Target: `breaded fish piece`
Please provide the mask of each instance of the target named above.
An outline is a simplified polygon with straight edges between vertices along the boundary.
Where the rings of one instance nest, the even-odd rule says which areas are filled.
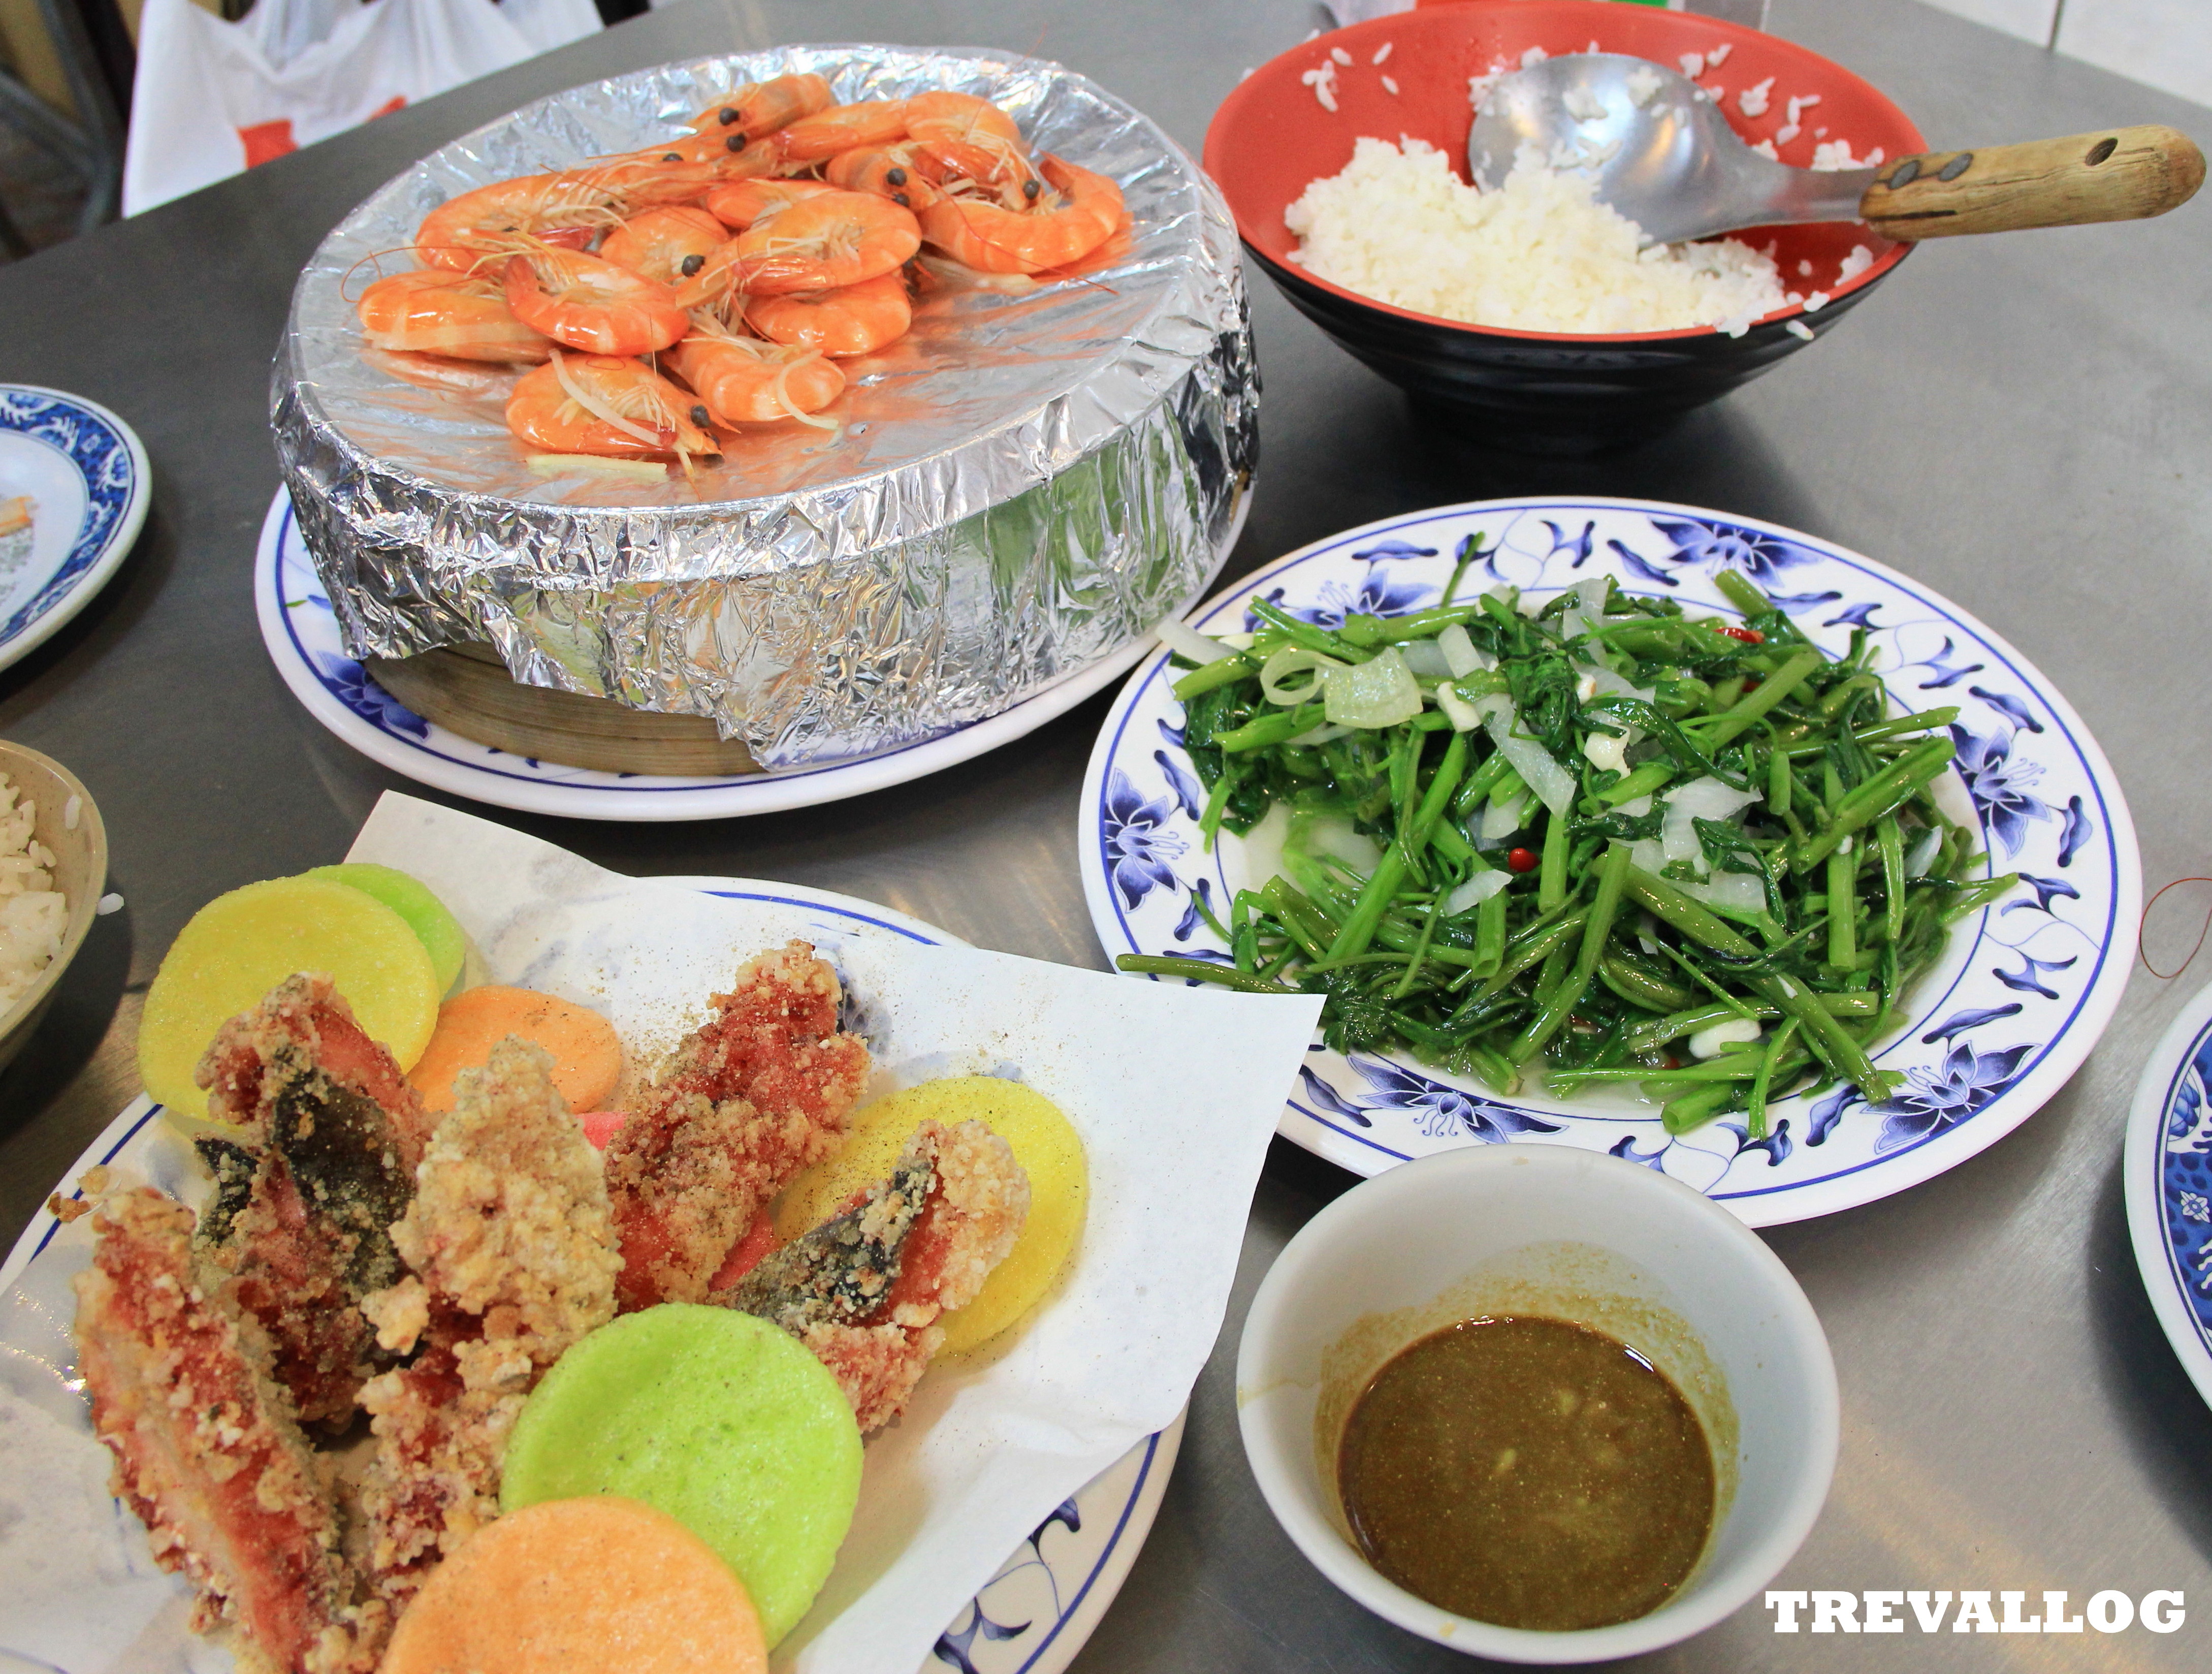
[[[991,1270],[1010,1252],[1027,1216],[1029,1181],[1006,1142],[981,1123],[971,1120],[951,1126],[926,1121],[902,1154],[890,1176],[848,1208],[763,1259],[734,1285],[708,1299],[767,1318],[799,1340],[833,1373],[851,1402],[864,1434],[896,1417],[943,1339],[938,1316],[974,1300]]]
[[[718,1268],[765,1204],[798,1174],[834,1151],[870,1072],[866,1041],[837,1030],[841,991],[834,970],[807,943],[795,940],[739,968],[732,992],[711,997],[717,1015],[684,1042],[657,1082],[641,1095],[607,1150],[607,1179],[625,1261],[618,1299],[625,1312],[666,1300],[702,1301]]]
[[[539,1048],[513,1036],[493,1050],[487,1068],[460,1075],[454,1109],[438,1125],[416,1172],[414,1200],[391,1234],[408,1276],[363,1302],[386,1352],[416,1352],[411,1363],[375,1377],[361,1392],[379,1446],[362,1492],[370,1532],[369,1571],[380,1594],[396,1607],[410,1596],[434,1565],[496,1513],[500,1466],[508,1434],[529,1391],[568,1347],[615,1316],[615,1281],[621,1267],[600,1160],[550,1080],[551,1059]]]
[[[199,1589],[191,1625],[196,1633],[229,1627],[242,1669],[299,1674],[349,1674],[374,1668],[386,1618],[380,1607],[354,1608],[358,1579],[341,1553],[337,1509],[282,1391],[264,1375],[268,1353],[251,1318],[237,1307],[229,1281],[204,1282],[195,1270],[192,1214],[158,1191],[145,1188],[109,1198],[95,1214],[94,1264],[76,1279],[78,1355],[98,1434],[116,1457],[112,1488],[145,1522],[156,1561]]]
[[[342,1423],[350,1417],[360,1385],[376,1368],[371,1328],[357,1306],[362,1296],[395,1282],[402,1270],[388,1231],[412,1196],[412,1173],[428,1128],[419,1099],[388,1053],[362,1030],[347,1003],[325,977],[298,975],[278,986],[255,1009],[226,1023],[198,1066],[195,1079],[210,1092],[210,1115],[240,1129],[236,1141],[204,1138],[197,1146],[216,1176],[218,1190],[200,1225],[202,1248],[218,1266],[236,1277],[238,1300],[262,1325],[274,1349],[274,1373],[292,1396],[301,1421]]]

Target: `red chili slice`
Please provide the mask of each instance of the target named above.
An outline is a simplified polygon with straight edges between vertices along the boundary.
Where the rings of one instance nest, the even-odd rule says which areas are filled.
[[[1535,870],[1540,864],[1540,855],[1524,847],[1516,847],[1509,851],[1505,860],[1509,869],[1516,874],[1524,874]]]
[[[1717,631],[1723,635],[1751,644],[1764,643],[1765,636],[1759,631],[1739,625],[1725,625],[1718,628]]]

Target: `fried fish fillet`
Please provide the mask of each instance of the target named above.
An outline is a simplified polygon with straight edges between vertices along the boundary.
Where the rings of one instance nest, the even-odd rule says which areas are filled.
[[[768,1318],[800,1342],[837,1377],[866,1434],[897,1415],[944,1338],[938,1316],[974,1300],[990,1272],[1012,1249],[1029,1212],[1029,1182],[1006,1143],[981,1122],[923,1123],[887,1178],[852,1206],[762,1260],[733,1285],[708,1299]]]
[[[607,1151],[607,1178],[624,1261],[618,1296],[625,1312],[666,1300],[702,1301],[719,1267],[766,1203],[799,1172],[833,1152],[870,1071],[866,1042],[837,1030],[841,991],[835,971],[805,942],[795,940],[739,968],[732,992],[713,996],[716,1016],[684,1041],[659,1079],[641,1096]]]
[[[383,1349],[415,1359],[371,1380],[361,1392],[378,1446],[362,1493],[370,1531],[368,1568],[380,1596],[396,1606],[411,1596],[432,1567],[497,1513],[499,1471],[507,1437],[531,1388],[568,1347],[615,1315],[615,1281],[621,1265],[600,1160],[550,1080],[551,1060],[538,1048],[512,1036],[492,1052],[487,1068],[460,1075],[454,1109],[440,1122],[416,1168],[413,1201],[391,1233],[408,1275],[363,1302]]]
[[[116,1458],[113,1488],[144,1520],[156,1561],[199,1589],[191,1625],[196,1632],[230,1628],[241,1667],[256,1674],[356,1674],[374,1668],[386,1618],[380,1606],[354,1607],[358,1579],[342,1555],[337,1508],[282,1390],[264,1375],[269,1354],[253,1320],[236,1306],[234,1283],[195,1271],[191,1212],[155,1190],[143,1189],[109,1198],[95,1214],[94,1264],[76,1279],[78,1355],[97,1433]]]
[[[361,1384],[375,1368],[372,1331],[358,1301],[402,1276],[389,1229],[412,1196],[412,1174],[429,1126],[417,1097],[387,1051],[368,1036],[326,977],[301,975],[287,979],[254,1009],[227,1023],[199,1064],[195,1079],[210,1092],[210,1115],[240,1129],[236,1141],[204,1139],[198,1146],[216,1178],[217,1191],[200,1226],[202,1246],[211,1260],[237,1279],[237,1298],[264,1330],[274,1350],[274,1373],[292,1396],[301,1421],[342,1423],[350,1417]]]

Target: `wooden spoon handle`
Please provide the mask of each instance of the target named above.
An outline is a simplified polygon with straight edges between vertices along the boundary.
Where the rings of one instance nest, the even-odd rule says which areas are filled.
[[[2206,159],[2192,140],[2167,126],[2148,125],[1954,153],[1932,153],[1899,160],[1867,190],[1861,202],[1861,216],[1874,230],[1893,240],[1908,241],[1936,237],[2149,217],[2166,213],[2192,197],[2205,179]]]

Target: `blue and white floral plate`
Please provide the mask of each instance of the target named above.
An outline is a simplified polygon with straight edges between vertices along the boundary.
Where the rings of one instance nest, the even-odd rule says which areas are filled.
[[[2021,886],[1956,928],[1944,958],[1914,991],[1911,1022],[1873,1056],[1906,1080],[1893,1097],[1871,1103],[1849,1084],[1778,1103],[1769,1138],[1750,1141],[1740,1117],[1672,1138],[1650,1105],[1563,1100],[1536,1091],[1506,1100],[1400,1056],[1311,1050],[1279,1129],[1287,1138],[1363,1176],[1409,1159],[1473,1143],[1534,1141],[1599,1148],[1663,1172],[1723,1202],[1755,1227],[1844,1210],[1919,1183],[1980,1152],[2027,1118],[2069,1078],[2107,1025],[2128,977],[2123,941],[2140,911],[2140,865],[2132,825],[2112,770],[2073,709],[2020,654],[1973,618],[1894,570],[1819,540],[1772,526],[1654,502],[1528,497],[1440,508],[1367,525],[1291,554],[1218,595],[1191,619],[1213,633],[1244,630],[1254,594],[1332,626],[1350,612],[1395,614],[1436,603],[1464,541],[1480,533],[1486,556],[1469,569],[1465,594],[1505,581],[1540,597],[1603,574],[1630,592],[1677,600],[1697,612],[1735,615],[1713,577],[1733,568],[1764,587],[1817,644],[1840,654],[1856,628],[1868,631],[1893,698],[1905,710],[1957,704],[1958,769],[1937,786],[1954,817],[1979,824],[1992,873],[2018,870]],[[1087,903],[1106,951],[1228,959],[1194,903],[1222,910],[1238,888],[1258,886],[1245,843],[1227,837],[1208,855],[1196,829],[1203,797],[1186,753],[1164,652],[1156,652],[1134,672],[1107,721],[1090,764],[1078,828]]]
[[[2145,1064],[2131,1105],[2124,1156],[2124,1196],[2137,1264],[2156,1316],[2199,1395],[2212,1406],[2212,985],[2199,992],[2167,1030]]]
[[[1185,1421],[1183,1415],[1144,1440],[1048,1515],[940,1634],[920,1674],[1059,1674],[1074,1658],[1120,1589],[1154,1521],[1179,1450]],[[185,1585],[155,1568],[135,1515],[106,1494],[106,1465],[99,1462],[83,1479],[102,1505],[89,1541],[70,1545],[77,1531],[54,1537],[97,1570],[75,1588],[58,1566],[0,1590],[0,1667],[120,1667],[187,1674],[220,1665],[183,1631]],[[37,1446],[43,1420],[71,1432],[44,1444],[98,1452],[74,1367],[72,1276],[88,1262],[88,1239],[41,1209],[0,1265],[0,1458],[12,1446]],[[793,930],[823,946],[895,936],[928,945],[965,946],[947,932],[884,906],[800,886],[708,878],[666,878],[665,882],[793,911]],[[60,1198],[78,1198],[77,1181],[96,1164],[191,1199],[203,1177],[178,1129],[155,1119],[162,1108],[142,1094],[82,1154],[57,1188]],[[10,1504],[12,1483],[0,1472],[0,1531],[27,1508]],[[63,1608],[31,1596],[60,1591]]]
[[[143,525],[150,496],[150,468],[143,444],[125,423],[104,407],[82,398],[35,386],[0,384],[0,501],[28,495],[34,502],[33,536],[21,550],[0,542],[0,668],[17,661],[73,618],[103,587],[130,550]]]
[[[284,489],[279,488],[261,530],[253,582],[258,620],[265,646],[286,685],[324,727],[374,760],[412,780],[482,802],[532,813],[623,823],[730,818],[820,805],[914,780],[969,760],[1028,734],[1112,684],[1135,664],[1152,643],[1144,641],[1075,673],[1000,714],[914,745],[864,758],[780,772],[723,776],[667,776],[604,771],[518,756],[459,735],[407,709],[374,681],[348,652]],[[1234,545],[1251,502],[1248,490],[1218,556],[1214,572]]]

